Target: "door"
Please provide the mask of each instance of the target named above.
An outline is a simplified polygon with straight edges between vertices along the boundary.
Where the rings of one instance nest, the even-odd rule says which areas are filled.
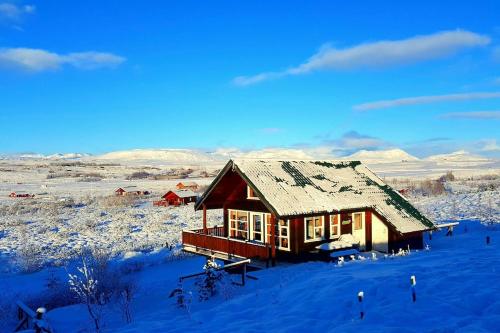
[[[365,228],[364,213],[360,212],[361,213],[353,213],[352,216],[352,233],[355,239],[359,240],[360,249],[363,250],[365,249],[365,241],[366,235]]]

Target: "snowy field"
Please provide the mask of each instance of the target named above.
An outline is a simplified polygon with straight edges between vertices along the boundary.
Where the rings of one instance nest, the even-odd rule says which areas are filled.
[[[132,305],[133,323],[124,325],[118,300],[111,301],[105,309],[105,326],[108,331],[136,332],[141,331],[228,331],[243,327],[248,331],[268,329],[285,332],[306,329],[314,331],[355,331],[369,327],[376,331],[413,332],[425,331],[452,332],[493,332],[495,325],[500,325],[500,304],[497,284],[492,282],[499,278],[498,230],[483,225],[500,221],[500,173],[497,161],[409,161],[398,163],[380,163],[376,161],[368,165],[398,189],[441,176],[452,169],[456,179],[445,183],[443,194],[431,195],[415,191],[408,194],[411,201],[435,222],[458,220],[463,222],[453,237],[436,236],[429,244],[431,249],[403,257],[349,262],[344,267],[323,263],[306,263],[292,266],[281,265],[273,269],[251,273],[260,279],[243,288],[226,285],[220,295],[206,302],[198,302],[195,287],[188,283],[185,287],[193,292],[193,301],[189,311],[178,309],[168,294],[175,288],[180,275],[201,271],[204,259],[183,255],[174,248],[171,252],[165,245],[179,244],[181,229],[201,228],[201,212],[194,212],[192,205],[173,208],[153,207],[151,202],[174,187],[179,180],[160,177],[181,166],[133,163],[94,160],[79,164],[65,163],[44,159],[0,160],[0,288],[4,290],[0,308],[0,332],[9,332],[15,324],[13,301],[20,299],[33,306],[44,304],[68,305],[73,296],[67,288],[68,272],[75,271],[75,261],[82,248],[93,248],[105,253],[114,269],[126,280],[133,281],[136,290]],[[49,311],[51,322],[58,332],[92,332],[92,326],[82,305],[70,305]],[[212,163],[209,168],[192,165],[191,179],[202,185],[209,185],[214,171],[222,165]],[[117,199],[113,192],[119,187],[134,190],[147,190],[153,193],[146,197]],[[362,289],[366,296],[366,317],[362,322],[357,318],[356,293]],[[409,298],[409,277],[416,273],[418,284],[418,301],[414,305]],[[221,211],[209,211],[209,224],[221,224]],[[8,198],[10,192],[35,194],[34,198]],[[147,172],[150,176],[144,179],[126,179],[138,172]],[[490,235],[493,241],[489,246],[485,245],[485,235]]]

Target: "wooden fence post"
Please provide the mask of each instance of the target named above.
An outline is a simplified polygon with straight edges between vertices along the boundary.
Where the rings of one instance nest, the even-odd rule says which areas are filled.
[[[416,279],[415,275],[412,275],[410,279],[411,285],[412,294],[412,298],[413,302],[416,302],[416,292],[415,287],[416,283]]]
[[[364,317],[364,309],[363,305],[364,293],[365,292],[361,291],[358,294],[358,301],[360,305],[360,319],[363,319]]]

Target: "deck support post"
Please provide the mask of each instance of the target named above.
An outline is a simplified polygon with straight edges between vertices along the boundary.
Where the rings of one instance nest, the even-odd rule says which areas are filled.
[[[274,215],[271,215],[271,252],[272,266],[274,267],[276,264],[276,219]]]
[[[243,264],[242,273],[242,285],[245,286],[245,281],[247,270],[247,265],[245,264]]]
[[[204,234],[207,234],[208,230],[207,225],[207,218],[206,205],[204,204],[202,205],[203,209],[203,230]]]

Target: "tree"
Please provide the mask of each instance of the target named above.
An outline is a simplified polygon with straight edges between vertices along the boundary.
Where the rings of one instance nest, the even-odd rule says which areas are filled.
[[[206,300],[213,296],[217,293],[217,284],[223,279],[223,274],[219,270],[220,266],[216,262],[214,257],[207,259],[207,261],[203,268],[205,271],[205,273],[199,281],[198,279],[197,283],[199,294],[199,298],[201,301]]]

